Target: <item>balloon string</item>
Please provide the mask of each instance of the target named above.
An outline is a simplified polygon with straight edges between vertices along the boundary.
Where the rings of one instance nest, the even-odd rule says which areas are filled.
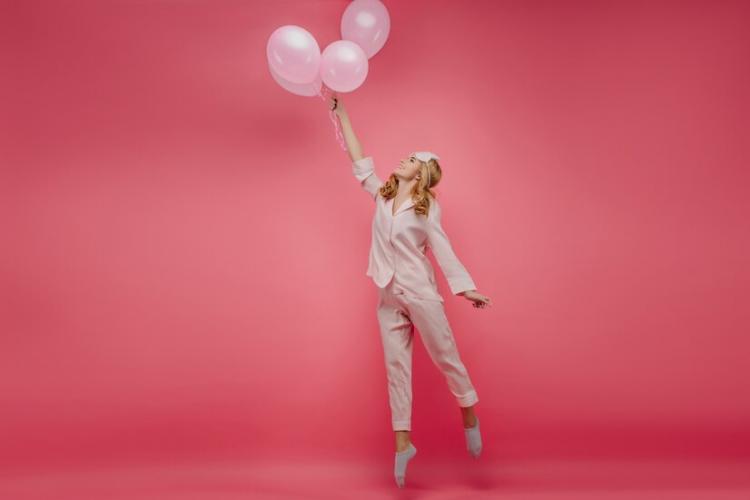
[[[329,117],[333,123],[335,131],[335,136],[342,150],[347,151],[344,139],[340,129],[339,122],[336,118],[334,111],[329,109]],[[326,101],[330,94],[330,90],[324,85],[322,85],[321,89],[318,93],[318,96],[325,101]]]

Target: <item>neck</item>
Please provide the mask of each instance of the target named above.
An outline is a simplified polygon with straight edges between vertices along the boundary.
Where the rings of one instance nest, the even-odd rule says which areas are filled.
[[[418,181],[414,179],[406,181],[400,178],[398,188],[398,195],[405,195],[412,192]]]

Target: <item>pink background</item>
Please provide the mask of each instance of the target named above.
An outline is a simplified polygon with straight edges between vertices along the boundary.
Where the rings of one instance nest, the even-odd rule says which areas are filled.
[[[339,38],[338,25],[346,1],[14,2],[1,7],[0,220],[4,236],[0,251],[0,459],[2,467],[95,460],[172,456],[390,456],[393,446],[383,360],[375,309],[377,294],[365,272],[373,205],[354,179],[321,98],[294,96],[272,81],[264,50],[269,33],[283,24],[302,24],[324,46]],[[438,281],[462,356],[478,389],[487,460],[538,457],[748,457],[750,453],[750,306],[750,147],[747,138],[750,97],[750,8],[746,2],[511,2],[389,1],[392,29],[385,47],[372,58],[364,86],[344,96],[356,132],[384,178],[410,150],[430,149],[442,156],[444,224],[456,251],[493,307],[479,311],[451,293],[437,266]],[[464,454],[460,415],[443,379],[418,340],[415,352],[414,442],[425,456]]]

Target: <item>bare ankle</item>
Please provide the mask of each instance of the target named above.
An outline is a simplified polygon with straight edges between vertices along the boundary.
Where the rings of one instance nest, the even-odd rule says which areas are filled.
[[[408,448],[410,442],[410,438],[409,431],[395,431],[395,437],[396,451],[402,451]]]

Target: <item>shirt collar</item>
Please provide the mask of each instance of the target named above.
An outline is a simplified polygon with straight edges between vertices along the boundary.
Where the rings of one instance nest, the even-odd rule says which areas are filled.
[[[414,200],[410,197],[405,201],[401,204],[394,216],[409,208],[414,205]],[[389,200],[388,208],[391,212],[392,213],[393,204],[395,203],[395,197]]]

